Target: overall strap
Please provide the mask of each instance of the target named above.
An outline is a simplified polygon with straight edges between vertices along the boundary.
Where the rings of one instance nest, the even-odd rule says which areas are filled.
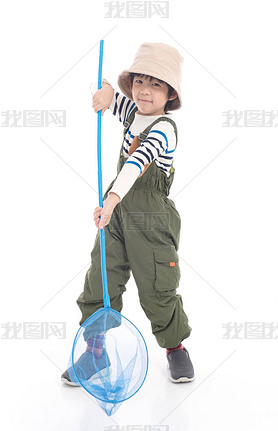
[[[134,120],[135,116],[135,112],[136,113],[138,109],[136,105],[130,112],[127,119],[126,120],[123,125],[124,126],[124,130],[123,132],[124,136],[125,136],[127,132],[130,127],[130,126]]]

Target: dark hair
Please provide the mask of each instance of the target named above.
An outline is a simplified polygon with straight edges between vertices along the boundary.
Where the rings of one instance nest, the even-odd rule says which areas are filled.
[[[163,83],[167,85],[168,89],[168,98],[171,97],[172,94],[174,90],[173,87],[172,87],[167,83],[166,82],[152,76],[143,74],[130,73],[131,86],[133,85],[133,81],[135,76],[147,78],[149,78],[151,82],[154,79],[161,83]],[[167,102],[164,108],[165,113],[170,109],[171,103],[173,101],[167,101]]]

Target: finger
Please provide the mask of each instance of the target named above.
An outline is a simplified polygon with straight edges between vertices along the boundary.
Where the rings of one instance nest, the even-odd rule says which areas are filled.
[[[101,220],[101,216],[100,215],[95,219],[95,223],[98,228]]]
[[[97,112],[96,110],[100,110],[101,108],[101,104],[98,102],[94,102],[92,105],[93,109]]]
[[[95,223],[98,219],[99,221],[99,216],[97,215],[96,214],[93,218]]]
[[[105,226],[108,225],[109,222],[111,217],[110,215],[102,215],[100,221],[100,226],[101,226],[100,228]]]
[[[95,217],[94,220],[95,223],[99,223],[100,219],[99,215],[98,217]]]
[[[101,208],[99,206],[97,209],[96,207],[93,214],[94,218],[100,217],[99,216],[101,212]]]
[[[97,113],[102,110],[102,106],[100,105],[99,105],[93,110]]]
[[[99,229],[101,229],[107,224],[104,216],[101,216],[100,220],[99,218]]]
[[[100,110],[100,106],[98,105],[97,105],[93,107],[94,109],[95,114],[96,113]]]
[[[93,105],[99,104],[100,102],[97,97],[93,97],[92,102]]]
[[[104,114],[107,109],[108,108],[104,108],[103,110],[102,108],[102,113],[101,116],[102,114],[102,118]]]

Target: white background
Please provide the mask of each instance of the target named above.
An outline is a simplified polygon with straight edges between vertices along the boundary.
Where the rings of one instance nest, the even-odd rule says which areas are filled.
[[[8,110],[66,110],[66,127],[4,127],[1,116],[1,303],[1,430],[55,430],[64,431],[118,429],[126,431],[136,424],[139,430],[159,429],[157,425],[168,425],[169,431],[278,430],[277,399],[277,329],[269,338],[254,334],[252,339],[246,339],[242,330],[236,339],[224,339],[225,329],[221,326],[228,322],[257,322],[259,331],[265,323],[277,323],[277,245],[278,241],[277,180],[277,127],[223,127],[222,111],[232,110],[278,110],[277,99],[277,1],[264,1],[169,1],[170,18],[103,18],[107,9],[102,1],[21,1],[2,2],[0,20],[1,42],[1,113]],[[124,299],[123,315],[132,320],[142,331],[149,348],[150,364],[148,376],[140,391],[109,418],[85,391],[63,385],[59,377],[66,368],[74,336],[79,327],[80,312],[75,301],[83,289],[84,278],[90,263],[90,254],[97,230],[93,222],[93,210],[98,205],[96,143],[96,116],[91,107],[90,83],[97,81],[99,42],[104,37],[103,75],[116,89],[118,73],[132,64],[135,53],[143,42],[162,42],[175,46],[184,57],[182,90],[184,107],[175,113],[179,131],[179,141],[174,163],[176,173],[170,196],[174,201],[182,219],[179,254],[182,276],[179,290],[192,328],[191,336],[183,343],[189,351],[197,376],[193,383],[175,385],[168,380],[165,353],[156,343],[148,321],[140,307],[133,277],[128,283]],[[107,111],[103,120],[103,181],[105,189],[115,176],[122,134],[122,127]],[[66,338],[25,339],[21,328],[16,340],[12,329],[4,340],[6,323],[40,322],[66,322]]]

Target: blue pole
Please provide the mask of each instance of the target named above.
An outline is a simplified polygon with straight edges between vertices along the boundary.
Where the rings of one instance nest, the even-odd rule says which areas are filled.
[[[106,267],[105,242],[105,232],[103,227],[100,231],[100,239],[101,261],[102,278],[103,288],[103,292],[104,308],[110,308],[110,298],[108,292],[107,276]],[[102,179],[101,156],[101,110],[96,114],[98,115],[97,132],[97,149],[98,171],[98,182],[99,202],[99,206],[103,208],[103,202]],[[103,52],[104,40],[101,40],[100,43],[99,58],[98,81],[98,89],[101,89],[102,77]]]

